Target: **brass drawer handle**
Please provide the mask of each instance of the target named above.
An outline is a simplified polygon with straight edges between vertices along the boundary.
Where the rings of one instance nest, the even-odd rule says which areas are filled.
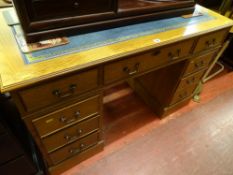
[[[86,145],[85,147],[85,144],[81,143],[79,147],[80,148],[73,148],[69,149],[69,153],[74,154],[80,153],[84,148],[85,150]]]
[[[80,153],[81,150],[78,148],[71,148],[70,150],[69,148],[69,153],[74,155],[75,154]]]
[[[171,60],[178,59],[180,57],[181,49],[177,49],[175,53],[170,52],[169,51],[168,56]]]
[[[76,9],[79,5],[79,4],[78,1],[74,2],[74,6]]]
[[[196,68],[200,68],[204,66],[204,61],[202,60],[199,62],[197,62],[194,64]]]
[[[73,140],[75,140],[79,138],[79,137],[83,132],[83,130],[82,129],[78,129],[77,131],[77,135],[72,136],[68,134],[64,134],[64,138],[69,142]]]
[[[186,82],[189,86],[190,85],[194,83],[196,78],[194,77],[190,78],[192,79],[187,79]]]
[[[51,93],[54,95],[59,98],[66,98],[73,95],[74,94],[76,89],[77,89],[77,85],[76,84],[72,84],[69,86],[69,90],[66,92],[62,92],[58,89],[55,90]]]
[[[133,75],[139,72],[139,67],[140,63],[136,63],[134,66],[134,69],[132,70],[131,71],[129,67],[125,67],[124,66],[123,71],[129,75]]]
[[[81,143],[83,144],[80,144],[80,149],[82,150],[86,147],[85,144]]]
[[[188,94],[186,90],[185,92],[184,92],[181,94],[179,94],[179,98],[182,99],[188,96]]]
[[[162,52],[160,50],[156,50],[156,51],[152,53],[152,56],[157,56]]]
[[[80,111],[76,111],[78,112],[75,112],[75,114],[73,118],[69,119],[68,119],[64,116],[60,117],[60,122],[67,124],[71,123],[77,120],[80,116]]]
[[[212,47],[216,45],[216,39],[214,38],[211,40],[206,41],[206,46],[208,47]]]
[[[71,136],[67,134],[65,134],[64,138],[69,142],[73,140],[75,140],[79,137],[75,136]]]

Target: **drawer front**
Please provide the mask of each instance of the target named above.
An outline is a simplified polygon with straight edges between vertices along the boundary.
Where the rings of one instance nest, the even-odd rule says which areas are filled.
[[[187,77],[183,78],[179,84],[179,85],[177,89],[178,91],[184,88],[188,88],[186,87],[191,86],[197,84],[199,82],[205,71],[206,70],[201,70],[203,71],[200,71]]]
[[[47,19],[63,17],[75,16],[80,15],[80,16],[85,15],[108,12],[113,12],[114,10],[114,4],[112,0],[94,0],[96,1],[90,0],[65,0],[67,1],[61,0],[33,0],[31,6],[32,7],[28,7],[33,10],[33,18],[36,19]]]
[[[209,53],[195,58],[190,61],[188,65],[184,74],[185,76],[189,74],[193,73],[200,70],[201,69],[207,67],[210,63],[216,54],[216,52],[211,52],[213,53]]]
[[[73,126],[63,130],[55,134],[42,139],[42,141],[48,152],[50,152],[56,149],[69,143],[73,142],[78,139],[94,131],[98,130],[100,125],[99,126],[100,121],[99,116],[95,116],[97,117],[94,117],[79,123]]]
[[[196,83],[195,85],[190,86],[184,89],[178,91],[178,89],[176,92],[171,101],[170,105],[172,105],[181,101],[185,99],[186,99],[186,98],[191,96],[196,87]]]
[[[101,113],[100,105],[100,96],[95,96],[70,106],[54,112],[43,117],[36,119],[32,121],[38,133],[41,137],[43,137],[58,130],[80,121],[88,117]]]
[[[177,59],[187,56],[190,52],[193,42],[192,40],[188,40],[182,42],[165,47],[156,49],[153,51],[148,51],[148,53],[138,55],[127,58],[126,59],[110,63],[104,66],[104,80],[105,84],[106,84],[132,76],[137,74],[154,68],[170,62]]]
[[[201,52],[201,51],[209,49],[218,45],[222,44],[224,39],[225,38],[228,31],[229,30],[221,30],[216,32],[215,32],[202,36],[198,39],[198,41],[194,50],[195,54],[197,52]]]
[[[59,80],[46,83],[33,87],[20,91],[19,90],[19,95],[25,108],[25,110],[29,112],[35,110],[61,102],[64,102],[64,100],[67,100],[81,93],[94,89],[98,87],[98,72],[97,68],[92,70],[81,73],[78,73],[69,77],[63,77]]]
[[[52,153],[51,152],[50,157],[53,163],[56,164],[70,157],[77,155],[88,148],[97,144],[99,140],[99,134],[100,133],[96,132],[92,134],[73,143]]]

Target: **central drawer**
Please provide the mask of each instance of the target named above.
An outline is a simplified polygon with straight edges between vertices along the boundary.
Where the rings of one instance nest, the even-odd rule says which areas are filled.
[[[91,70],[74,74],[70,76],[61,78],[57,80],[45,83],[26,89],[19,91],[19,95],[24,107],[27,112],[33,111],[52,105],[61,102],[63,102],[75,96],[76,95],[89,91],[98,87],[98,69],[93,69]]]
[[[129,77],[137,74],[157,67],[162,65],[167,64],[173,61],[186,56],[189,55],[191,49],[193,44],[193,40],[187,40],[179,43],[156,49],[152,51],[149,51],[143,54],[137,55],[130,57],[128,57],[122,60],[113,62],[105,65],[104,68],[104,83],[107,84],[126,78],[130,78]]]
[[[68,144],[77,140],[80,138],[85,136],[90,133],[98,130],[100,125],[100,117],[98,116],[91,118],[79,123],[75,125],[65,129],[57,133],[44,138],[42,141],[44,145],[48,152],[51,152],[58,148]]]

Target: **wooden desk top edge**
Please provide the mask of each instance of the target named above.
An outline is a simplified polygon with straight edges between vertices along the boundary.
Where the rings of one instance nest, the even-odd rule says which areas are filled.
[[[1,12],[0,17],[0,24],[1,28],[0,33],[0,77],[1,79],[0,92],[7,92],[21,88],[30,85],[34,83],[61,75],[71,72],[76,71],[109,61],[114,60],[118,58],[161,46],[178,41],[186,39],[224,28],[230,27],[233,25],[233,21],[214,12],[198,5],[195,6],[198,11],[207,13],[216,19],[209,21],[164,32],[141,37],[118,43],[94,49],[78,53],[63,56],[49,60],[37,63],[26,65],[21,57],[18,47],[9,27],[5,22]],[[161,43],[154,43],[153,39],[161,39]]]

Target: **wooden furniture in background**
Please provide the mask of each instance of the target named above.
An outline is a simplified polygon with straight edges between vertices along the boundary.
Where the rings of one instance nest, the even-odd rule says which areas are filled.
[[[16,138],[10,131],[6,124],[2,121],[1,116],[0,119],[0,169],[0,173],[5,175],[20,174],[29,175],[36,174],[37,171],[31,160],[30,160],[17,139]]]
[[[76,34],[81,32],[85,32],[102,28],[107,28],[132,23],[164,17],[172,17],[193,12],[194,8],[194,0],[182,0],[162,1],[156,2],[156,0],[84,0],[69,0],[65,1],[61,0],[13,0],[14,5],[17,10],[18,16],[25,34],[25,38],[30,42],[38,40],[71,34]]]
[[[3,50],[0,58],[1,92],[11,92],[13,99],[21,113],[21,117],[37,144],[51,174],[58,174],[102,150],[104,146],[103,134],[104,134],[102,121],[104,116],[102,115],[103,101],[103,92],[107,88],[127,80],[132,87],[152,108],[156,113],[162,117],[183,105],[192,98],[193,92],[209,65],[221,46],[230,28],[233,24],[232,21],[216,13],[199,6],[195,9],[214,17],[212,20],[142,37],[106,46],[64,56],[35,64],[25,65],[18,50],[14,39],[8,26],[2,22],[0,33],[3,38],[0,38],[0,50]],[[160,42],[155,43],[155,39],[159,40]],[[3,22],[2,14],[0,18]]]

